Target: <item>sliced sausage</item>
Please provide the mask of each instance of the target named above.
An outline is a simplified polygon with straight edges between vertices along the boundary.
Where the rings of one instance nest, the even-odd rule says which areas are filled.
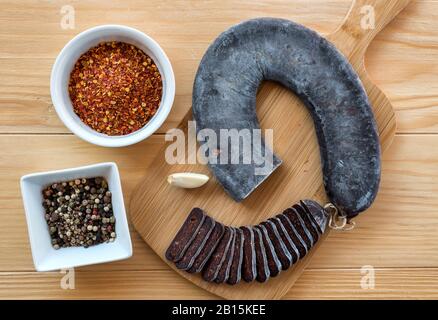
[[[234,245],[236,238],[236,229],[233,228],[234,231],[231,243],[226,253],[226,257],[225,260],[220,269],[217,276],[214,281],[217,283],[221,283],[226,282],[229,276],[231,265],[233,258],[234,249]]]
[[[291,240],[292,240],[296,247],[299,253],[299,257],[300,259],[304,257],[307,254],[308,250],[304,241],[301,237],[297,230],[294,227],[287,216],[283,214],[277,215],[277,217],[280,221],[281,221],[287,232]]]
[[[316,202],[312,200],[303,200],[299,202],[301,203],[301,205],[305,208],[308,213],[310,218],[312,221],[317,227],[319,233],[322,234],[324,233],[328,223],[328,219],[329,217],[327,213],[325,211],[323,207]]]
[[[261,223],[266,228],[269,237],[274,247],[276,253],[281,264],[283,270],[287,270],[292,264],[293,259],[286,246],[283,242],[276,227],[274,223],[269,220]]]
[[[297,204],[296,204],[292,207],[296,210],[303,221],[306,227],[306,228],[310,233],[311,234],[315,244],[318,240],[320,236],[320,235],[316,226],[317,225],[314,225],[310,219],[309,215],[306,211],[301,205]]]
[[[190,273],[200,272],[210,257],[213,253],[221,239],[224,233],[225,227],[220,223],[216,222],[215,226],[202,251],[196,258],[193,264],[190,269],[186,269]]]
[[[270,238],[267,230],[265,226],[261,224],[255,227],[255,228],[260,230],[264,247],[268,262],[268,266],[270,275],[270,277],[275,277],[280,273],[282,266],[281,262],[278,257],[275,250],[274,246]]]
[[[301,218],[297,211],[293,208],[289,208],[282,212],[290,221],[305,243],[308,251],[313,247],[315,241],[314,240],[311,233],[310,232],[306,227],[303,220]]]
[[[270,275],[268,264],[268,261],[262,237],[263,237],[261,231],[257,228],[253,229],[254,233],[254,237],[256,257],[256,267],[257,273],[256,280],[260,282],[265,282],[269,279]]]
[[[210,235],[213,230],[216,223],[213,219],[208,216],[206,216],[203,223],[199,229],[194,239],[190,245],[187,249],[182,258],[176,263],[176,267],[179,269],[184,270],[190,269],[198,255],[201,253]]]
[[[210,282],[214,281],[217,276],[220,269],[226,258],[226,254],[233,238],[234,234],[234,230],[230,227],[226,227],[224,235],[202,271],[202,275],[203,279]]]
[[[269,219],[269,221],[273,222],[275,225],[280,236],[280,237],[285,245],[290,254],[292,258],[292,263],[296,263],[298,260],[300,255],[298,250],[294,243],[287,232],[281,221],[281,220],[276,217]]]
[[[252,227],[243,226],[241,229],[243,232],[244,239],[243,246],[243,256],[242,275],[242,279],[247,282],[253,281],[256,277],[256,262],[254,242],[254,235]]]
[[[229,276],[227,280],[227,283],[233,285],[239,283],[241,279],[243,259],[243,246],[244,240],[243,231],[240,229],[236,229],[236,239],[234,244],[233,253],[233,260],[231,265],[230,272]]]
[[[202,210],[198,208],[194,208],[190,213],[178,232],[168,248],[165,254],[166,258],[171,261],[176,262],[180,260],[196,236],[200,227],[203,223],[206,216],[205,215]]]

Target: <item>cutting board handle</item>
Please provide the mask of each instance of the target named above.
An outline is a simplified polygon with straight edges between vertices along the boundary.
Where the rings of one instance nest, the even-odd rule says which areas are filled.
[[[410,0],[354,0],[346,17],[340,27],[327,37],[329,38],[344,55],[350,58],[355,55],[363,57],[368,46],[375,36],[391,21],[412,1]]]

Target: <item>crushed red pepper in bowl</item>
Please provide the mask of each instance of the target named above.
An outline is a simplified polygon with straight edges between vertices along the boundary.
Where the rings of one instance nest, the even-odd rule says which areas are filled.
[[[69,87],[69,94],[75,112],[83,122],[96,131],[111,136],[126,135],[143,128],[156,113],[161,102],[163,87],[161,75],[154,61],[145,53],[134,45],[114,41],[101,43],[84,53],[75,64],[70,76]]]

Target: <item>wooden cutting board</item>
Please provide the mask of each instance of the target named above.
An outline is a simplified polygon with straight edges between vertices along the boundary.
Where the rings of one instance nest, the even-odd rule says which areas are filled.
[[[193,207],[203,208],[208,214],[223,224],[235,226],[256,224],[282,211],[301,199],[312,198],[322,203],[326,202],[322,179],[319,151],[312,121],[309,114],[303,105],[295,95],[274,83],[264,83],[260,89],[257,98],[257,113],[263,129],[272,128],[274,133],[274,151],[283,160],[283,164],[243,202],[239,203],[233,201],[214,178],[205,165],[198,164],[170,165],[165,161],[165,148],[169,145],[163,142],[163,148],[151,165],[145,178],[138,186],[132,197],[130,205],[130,216],[135,228],[152,249],[177,272],[195,284],[219,296],[229,299],[279,299],[286,293],[302,273],[317,248],[292,268],[263,284],[257,283],[241,283],[235,286],[212,284],[205,281],[198,275],[189,274],[177,269],[165,259],[164,254],[171,241]],[[364,54],[371,41],[411,0],[361,0],[354,2],[344,22],[334,33],[327,36],[345,55],[358,73],[368,93],[378,125],[383,152],[391,143],[396,130],[395,116],[390,102],[385,96],[370,80],[364,67]],[[177,172],[197,172],[209,175],[212,179],[201,188],[191,190],[172,187],[165,181],[168,175]],[[187,121],[191,119],[190,111],[182,121],[179,127],[187,132]]]

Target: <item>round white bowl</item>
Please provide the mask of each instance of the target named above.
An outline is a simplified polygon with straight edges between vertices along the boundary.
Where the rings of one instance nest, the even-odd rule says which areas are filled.
[[[51,98],[57,114],[69,130],[84,140],[97,145],[109,147],[120,147],[130,145],[143,140],[155,132],[163,123],[167,117],[172,107],[175,94],[175,78],[171,64],[167,56],[161,47],[152,38],[141,32],[133,28],[119,25],[104,25],[91,28],[79,34],[66,44],[56,59],[52,69],[50,84]],[[68,85],[71,72],[76,62],[83,53],[102,42],[107,42],[109,41],[120,41],[134,45],[151,57],[157,66],[162,77],[163,85],[163,92],[160,105],[156,113],[145,126],[138,130],[127,135],[115,136],[111,136],[97,132],[85,124],[81,120],[75,113],[68,92]]]

